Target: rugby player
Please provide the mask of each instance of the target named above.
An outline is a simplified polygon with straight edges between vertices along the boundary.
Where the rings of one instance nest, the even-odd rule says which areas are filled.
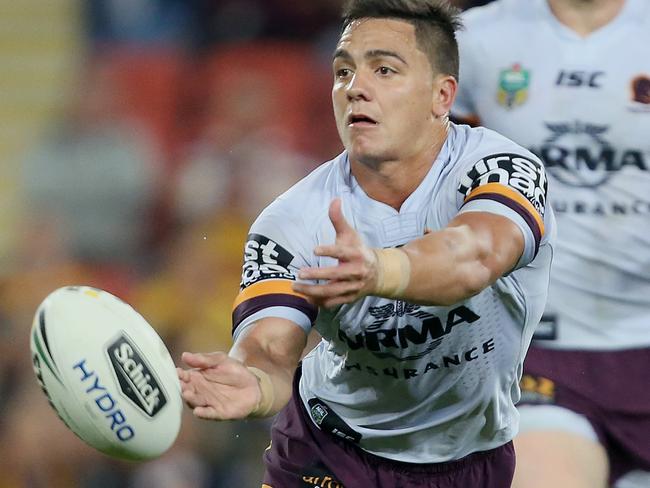
[[[554,217],[546,202],[547,182],[544,167],[532,153],[490,130],[453,125],[447,118],[457,90],[458,56],[455,32],[459,25],[457,11],[441,0],[350,0],[344,8],[342,32],[333,56],[333,103],[336,122],[345,151],[310,174],[266,208],[252,226],[245,249],[241,289],[233,308],[234,344],[229,353],[183,354],[188,370],[179,370],[183,397],[197,417],[218,420],[277,415],[272,426],[271,444],[265,455],[264,487],[283,488],[306,486],[396,488],[504,488],[510,486],[515,462],[512,441],[519,421],[515,405],[523,359],[546,300],[554,232]],[[300,361],[311,328],[321,334],[321,342]]]
[[[532,150],[545,161],[550,183],[550,193],[558,223],[558,237],[546,313],[524,366],[521,433],[516,439],[518,466],[514,486],[522,488],[548,487],[599,488],[615,483],[619,487],[650,488],[650,391],[647,374],[650,363],[650,141],[650,2],[645,0],[500,0],[486,7],[466,11],[466,30],[460,35],[461,67],[459,94],[452,114],[494,129]]]

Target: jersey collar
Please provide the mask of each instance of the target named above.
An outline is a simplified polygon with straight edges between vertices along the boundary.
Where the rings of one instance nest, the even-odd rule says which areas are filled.
[[[542,18],[546,19],[553,29],[559,36],[575,41],[592,42],[603,38],[610,39],[611,35],[617,32],[623,32],[631,22],[641,21],[644,17],[647,6],[647,0],[626,0],[621,11],[612,21],[583,38],[570,28],[560,22],[551,10],[548,0],[536,0],[538,14]]]

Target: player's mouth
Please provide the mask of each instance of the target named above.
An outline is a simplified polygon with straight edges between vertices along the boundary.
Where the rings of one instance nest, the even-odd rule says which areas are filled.
[[[348,116],[348,127],[357,127],[359,128],[364,127],[371,127],[375,126],[379,123],[369,116],[365,114],[361,113],[353,113]]]

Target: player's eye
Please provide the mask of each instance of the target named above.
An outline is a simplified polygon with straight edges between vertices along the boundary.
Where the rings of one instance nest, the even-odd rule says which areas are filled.
[[[378,68],[377,71],[379,74],[384,76],[389,75],[395,73],[395,70],[386,66],[382,66]]]
[[[335,71],[336,78],[343,78],[347,77],[350,73],[350,70],[347,68],[341,68]]]

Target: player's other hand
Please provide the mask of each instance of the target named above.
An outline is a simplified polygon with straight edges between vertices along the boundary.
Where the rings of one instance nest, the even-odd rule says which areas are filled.
[[[371,248],[364,244],[357,232],[353,229],[345,219],[342,212],[340,199],[334,199],[330,205],[329,216],[336,232],[335,244],[318,246],[313,251],[318,256],[325,256],[334,258],[338,260],[338,265],[330,267],[314,268],[309,267],[301,269],[298,278],[306,280],[320,280],[325,282],[320,284],[294,283],[293,287],[294,291],[303,294],[315,305],[329,307],[352,302],[364,296],[371,294],[377,284],[377,258]]]
[[[184,352],[181,360],[192,369],[177,368],[177,373],[180,381],[182,398],[191,409],[196,417],[212,420],[224,420],[245,418],[257,407],[261,398],[261,392],[258,380],[242,363],[222,352],[204,353],[192,353]]]

